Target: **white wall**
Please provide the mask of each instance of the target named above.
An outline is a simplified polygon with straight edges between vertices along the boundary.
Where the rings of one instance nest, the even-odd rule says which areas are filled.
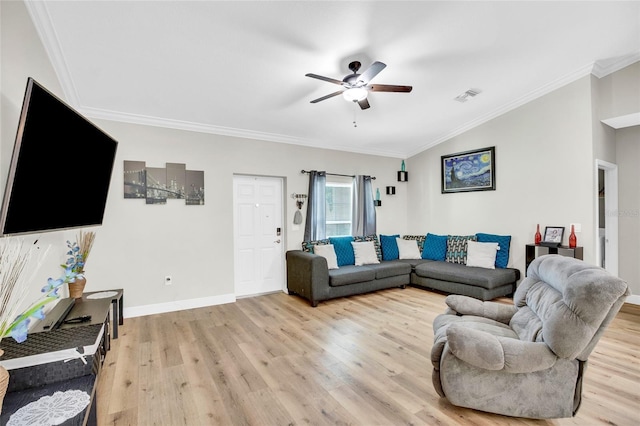
[[[610,137],[608,129],[597,130],[592,121],[596,108],[613,111],[616,96],[604,88],[595,106],[592,100],[594,83],[588,76],[407,160],[409,183],[398,183],[395,176],[401,161],[395,159],[105,121],[95,123],[119,141],[119,149],[103,227],[97,228],[97,239],[88,266],[88,290],[125,288],[125,308],[198,299],[210,300],[233,293],[233,206],[232,181],[234,173],[285,177],[286,221],[286,249],[299,248],[304,228],[295,229],[292,220],[296,207],[290,193],[307,193],[308,177],[299,171],[314,169],[346,174],[371,174],[378,178],[374,184],[382,193],[382,206],[378,208],[378,233],[466,233],[487,232],[513,235],[510,264],[524,272],[524,245],[532,241],[536,224],[568,227],[571,222],[581,223],[583,231],[578,237],[578,244],[585,247],[585,260],[594,262],[595,201],[594,157],[600,151],[609,158],[615,150],[606,144]],[[63,99],[59,83],[22,2],[1,2],[0,173],[3,186],[27,77],[32,76]],[[123,199],[123,160],[145,161],[151,167],[162,167],[168,162],[185,163],[188,169],[205,171],[205,206],[186,206],[181,200],[169,200],[167,205],[146,205],[142,200]],[[440,194],[440,155],[496,145],[497,190],[454,194]],[[48,276],[57,274],[58,263],[64,258],[64,241],[75,237],[75,231],[41,234],[40,244],[51,243],[55,247],[34,288],[36,295]],[[636,157],[633,166],[620,165],[621,191],[637,196],[637,189],[625,187],[626,173],[636,173],[637,151],[630,152],[637,133],[617,135],[617,159]],[[388,184],[396,187],[396,196],[386,196],[384,189]],[[621,247],[638,241],[638,236],[623,243],[623,224],[621,219]],[[600,132],[601,147],[596,150],[593,143],[594,133]],[[164,286],[163,277],[173,275],[174,286]],[[626,273],[638,275],[636,254],[631,263],[636,269]],[[618,79],[613,77],[603,82],[618,87]],[[621,255],[621,273],[625,271]]]
[[[112,122],[100,121],[99,125],[119,142],[116,165],[103,226],[98,231],[95,250],[90,263],[90,280],[102,288],[114,287],[113,279],[125,287],[130,306],[163,303],[168,301],[233,294],[233,174],[246,174],[285,177],[286,220],[285,235],[286,249],[298,249],[303,238],[304,226],[293,226],[293,214],[297,208],[291,193],[308,193],[308,175],[299,172],[313,169],[345,174],[369,174],[377,177],[373,187],[381,187],[382,206],[377,208],[379,233],[405,232],[406,221],[402,219],[407,195],[400,193],[393,198],[384,195],[384,186],[392,185],[400,161],[395,159],[197,133]],[[147,166],[163,168],[166,162],[185,163],[190,170],[205,170],[205,206],[186,206],[183,200],[168,200],[167,205],[146,205],[144,200],[123,199],[123,160],[146,161]],[[163,286],[164,275],[172,275],[174,285]],[[306,202],[302,212],[306,216]]]
[[[619,190],[618,196],[619,202],[619,276],[628,282],[633,294],[634,303],[640,304],[640,178],[640,136],[640,126],[616,130],[616,136]]]
[[[407,210],[409,228],[439,234],[471,234],[482,232],[512,235],[509,265],[520,269],[524,277],[525,255],[525,244],[533,242],[536,226],[565,226],[564,244],[568,243],[569,225],[573,222],[582,224],[582,232],[578,234],[578,245],[585,247],[585,261],[594,262],[594,218],[593,197],[594,191],[591,123],[590,78],[585,77],[410,158],[407,163],[410,172],[409,197],[415,207]],[[496,146],[496,190],[447,194],[441,194],[440,156],[490,146]]]
[[[1,1],[0,6],[0,163],[0,191],[4,192],[7,174],[13,148],[19,116],[28,77],[33,77],[58,96],[63,94],[54,71],[23,3]],[[22,238],[11,238],[24,240],[25,244],[31,245],[37,240],[36,247],[38,251],[43,251],[50,247],[48,255],[34,280],[33,287],[27,296],[25,302],[33,301],[41,295],[40,290],[46,283],[48,277],[58,278],[61,271],[59,264],[65,260],[66,240],[73,237],[73,233],[58,232],[50,234],[35,235]],[[34,212],[34,214],[46,214],[46,212]]]
[[[299,171],[314,169],[343,174],[366,174],[376,176],[374,188],[379,187],[382,195],[382,206],[377,208],[379,233],[406,233],[406,189],[394,180],[401,161],[397,159],[288,145],[98,120],[93,121],[120,142],[103,226],[95,228],[97,234],[93,251],[87,265],[87,290],[125,288],[125,308],[197,299],[226,300],[226,296],[233,293],[233,205],[232,180],[234,173],[285,177],[286,249],[299,248],[303,237],[304,227],[294,228],[292,221],[296,207],[290,193],[307,193],[308,177]],[[64,97],[57,78],[22,2],[1,2],[2,20],[2,59],[0,173],[4,185],[27,79],[30,75],[60,97]],[[185,163],[188,169],[205,171],[205,206],[186,206],[183,200],[169,200],[167,205],[146,205],[143,200],[123,199],[123,160],[145,161],[150,167],[164,167],[167,162]],[[49,233],[27,237],[30,242],[38,238],[41,246],[51,244],[53,248],[34,285],[32,300],[36,298],[47,277],[57,275],[66,250],[65,241],[75,237],[76,231]],[[384,189],[386,185],[396,185],[397,195],[387,198]],[[166,287],[163,281],[165,275],[172,275],[174,284]],[[78,159],[70,155],[68,168],[75,167]]]

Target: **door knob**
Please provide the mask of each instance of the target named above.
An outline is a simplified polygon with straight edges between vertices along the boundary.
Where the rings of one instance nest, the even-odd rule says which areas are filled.
[[[276,240],[274,242],[279,244],[281,241],[280,239]]]

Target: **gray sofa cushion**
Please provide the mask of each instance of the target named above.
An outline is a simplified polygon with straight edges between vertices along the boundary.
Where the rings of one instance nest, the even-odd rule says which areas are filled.
[[[384,261],[379,264],[366,265],[366,267],[371,269],[375,271],[375,275],[376,279],[380,279],[394,276],[403,275],[407,275],[411,273],[412,268],[410,264],[402,262],[396,261]]]
[[[375,280],[376,274],[375,270],[369,267],[373,265],[363,265],[359,266],[351,265],[345,265],[335,269],[329,270],[329,285],[334,287]]]
[[[465,265],[439,261],[434,261],[427,263],[421,263],[415,266],[415,272],[418,276],[440,280],[449,281],[482,287],[488,289],[492,289],[504,285],[516,282],[516,274],[514,269],[490,269],[475,267],[470,267]]]

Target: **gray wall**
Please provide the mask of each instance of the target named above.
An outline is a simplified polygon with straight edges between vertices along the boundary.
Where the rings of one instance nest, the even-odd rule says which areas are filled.
[[[408,209],[408,224],[411,229],[442,234],[470,234],[482,232],[512,235],[509,265],[524,271],[525,244],[533,242],[537,223],[543,232],[545,226],[565,226],[564,244],[568,243],[569,224],[573,222],[582,224],[582,232],[578,234],[578,245],[585,247],[585,261],[594,262],[593,246],[595,223],[594,201],[595,183],[593,179],[594,163],[591,145],[592,127],[591,123],[590,78],[585,77],[520,107],[439,145],[412,157],[407,162],[410,173],[409,198],[417,201],[417,208]],[[440,156],[490,146],[496,146],[496,190],[448,194],[441,194]]]
[[[619,191],[618,197],[619,201],[619,276],[628,282],[634,296],[634,303],[640,303],[640,187],[640,134],[640,125],[628,128],[616,130],[616,137]]]
[[[319,169],[346,174],[362,173],[378,176],[374,186],[381,188],[382,205],[378,210],[378,233],[462,233],[488,232],[513,235],[510,264],[524,271],[524,245],[532,240],[536,224],[568,227],[570,222],[581,222],[583,232],[578,235],[578,244],[585,247],[585,260],[594,262],[595,196],[594,159],[603,156],[620,165],[620,209],[638,209],[638,190],[630,182],[638,183],[637,129],[612,131],[594,123],[594,115],[630,113],[634,106],[621,94],[634,75],[633,67],[600,80],[587,76],[407,160],[410,182],[400,184],[394,180],[401,160],[395,159],[99,120],[95,122],[120,142],[104,225],[97,229],[95,248],[88,265],[88,290],[126,288],[126,308],[224,296],[233,293],[233,231],[232,180],[234,174],[252,174],[284,177],[286,186],[286,248],[298,248],[304,231],[292,225],[295,202],[289,196],[292,192],[306,193],[308,179],[299,170]],[[27,76],[32,76],[60,97],[64,98],[57,78],[22,2],[0,2],[1,27],[0,78],[0,175],[4,184]],[[146,161],[149,166],[162,167],[168,162],[185,163],[189,169],[205,171],[206,205],[186,206],[179,200],[169,200],[167,205],[146,206],[143,201],[123,199],[122,160]],[[440,155],[488,146],[496,146],[497,190],[472,193],[440,194]],[[638,294],[638,217],[620,220],[620,272],[636,282],[634,293]],[[74,231],[41,234],[38,244],[53,246],[34,286],[35,296],[48,276],[57,275],[65,250],[64,241],[75,237]],[[391,198],[383,193],[385,185],[396,185],[397,194]],[[174,286],[163,286],[163,276],[173,275]]]
[[[87,290],[96,290],[121,287],[126,289],[126,307],[168,303],[177,301],[233,295],[234,287],[233,264],[233,174],[250,174],[283,177],[285,181],[286,249],[299,248],[303,237],[304,226],[294,226],[292,222],[296,207],[290,193],[308,193],[308,177],[299,171],[315,169],[344,174],[366,174],[375,176],[374,189],[379,187],[382,195],[382,206],[376,209],[379,233],[406,233],[406,189],[395,181],[400,159],[342,152],[100,120],[92,121],[120,142],[103,226],[98,228],[93,252],[87,266]],[[2,20],[2,88],[2,129],[0,149],[0,174],[4,186],[27,77],[32,76],[64,100],[63,94],[57,78],[22,2],[1,2]],[[150,167],[164,167],[167,162],[185,163],[188,169],[205,171],[205,206],[185,206],[184,200],[169,200],[167,205],[146,205],[142,200],[123,199],[123,160],[145,161]],[[65,240],[75,238],[76,231],[44,233],[30,238],[39,238],[39,244],[53,246],[34,288],[34,299],[48,276],[59,274],[59,265],[65,258]],[[396,185],[397,193],[392,197],[385,196],[385,185]],[[174,284],[168,287],[163,284],[164,275],[172,275]],[[75,168],[74,159],[71,155],[65,169]]]

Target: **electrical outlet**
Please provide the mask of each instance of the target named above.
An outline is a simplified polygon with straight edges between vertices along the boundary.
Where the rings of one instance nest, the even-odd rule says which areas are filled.
[[[581,232],[581,224],[579,223],[571,223],[569,227],[569,233],[572,225],[574,226],[574,231],[577,232]]]
[[[172,285],[172,277],[170,276],[165,276],[165,285]]]

